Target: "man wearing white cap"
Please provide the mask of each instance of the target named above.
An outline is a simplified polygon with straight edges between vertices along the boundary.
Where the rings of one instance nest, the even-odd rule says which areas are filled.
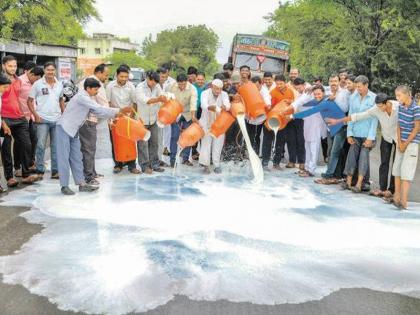
[[[220,175],[221,171],[220,162],[221,152],[224,144],[225,134],[221,135],[217,138],[213,138],[209,133],[210,128],[222,110],[230,110],[230,103],[228,94],[222,90],[223,86],[223,82],[219,79],[212,80],[211,88],[203,92],[201,96],[201,102],[202,114],[199,122],[206,134],[201,141],[201,147],[200,151],[199,162],[204,168],[204,174],[210,174],[210,159],[212,158],[215,173]]]

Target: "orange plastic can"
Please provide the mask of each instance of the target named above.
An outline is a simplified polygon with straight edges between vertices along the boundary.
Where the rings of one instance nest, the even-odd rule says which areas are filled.
[[[244,101],[246,107],[247,115],[251,118],[255,119],[261,116],[266,114],[265,107],[265,103],[256,85],[252,82],[248,82],[240,86],[238,92]]]
[[[151,132],[145,128],[141,120],[136,120],[126,116],[118,118],[116,123],[115,128],[117,134],[130,140],[135,142],[141,140],[146,141],[150,138]]]
[[[116,130],[115,126],[111,131],[114,151],[115,160],[119,162],[126,162],[136,160],[137,156],[137,147],[136,142],[128,139],[119,135],[116,131]]]
[[[232,114],[226,111],[222,111],[218,117],[216,119],[212,125],[210,129],[210,135],[215,138],[217,138],[222,135],[226,133],[226,132],[231,126],[234,123],[235,119],[232,115]]]
[[[283,100],[274,106],[267,115],[267,119],[265,125],[269,130],[273,130],[273,128],[278,128],[278,130],[281,130],[285,128],[290,121],[291,120],[285,117],[288,115],[293,114],[293,109],[290,110],[284,113],[281,113],[284,109],[290,105],[290,101],[286,100]]]
[[[176,100],[172,99],[165,102],[165,103],[160,109],[158,113],[158,119],[157,123],[159,127],[163,128],[165,126],[173,124],[176,120],[179,115],[184,111],[184,108],[182,104]]]
[[[182,148],[190,147],[196,144],[198,141],[204,137],[205,133],[203,129],[198,123],[194,122],[186,129],[182,132],[178,141],[178,145]]]

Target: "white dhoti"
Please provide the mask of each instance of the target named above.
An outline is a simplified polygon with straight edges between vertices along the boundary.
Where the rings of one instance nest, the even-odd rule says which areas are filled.
[[[312,174],[315,174],[319,157],[320,151],[321,142],[321,138],[318,138],[318,141],[305,141],[306,158],[305,161],[305,169]]]
[[[225,135],[222,135],[217,138],[216,139],[209,135],[207,135],[202,138],[201,143],[199,161],[200,165],[209,166],[212,159],[214,167],[220,167],[220,160],[225,138]]]

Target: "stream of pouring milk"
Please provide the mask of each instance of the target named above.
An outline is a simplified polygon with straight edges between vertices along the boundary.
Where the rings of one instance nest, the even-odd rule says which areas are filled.
[[[237,120],[238,122],[246,144],[250,162],[254,176],[254,182],[257,183],[262,183],[264,179],[264,175],[262,165],[260,160],[258,156],[252,147],[246,127],[245,120],[245,115],[237,115]]]

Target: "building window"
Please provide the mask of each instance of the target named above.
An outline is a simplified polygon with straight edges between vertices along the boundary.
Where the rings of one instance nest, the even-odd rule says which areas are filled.
[[[101,53],[101,49],[99,48],[95,48],[95,53],[96,55],[100,55]]]
[[[80,48],[80,54],[82,54],[82,55],[86,53],[86,52],[85,48]]]

